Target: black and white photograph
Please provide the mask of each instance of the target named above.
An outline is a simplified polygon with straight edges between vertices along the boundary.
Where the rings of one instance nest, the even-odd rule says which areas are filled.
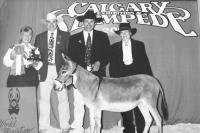
[[[0,0],[0,114],[0,133],[200,133],[200,128],[200,24],[200,0],[86,0]]]

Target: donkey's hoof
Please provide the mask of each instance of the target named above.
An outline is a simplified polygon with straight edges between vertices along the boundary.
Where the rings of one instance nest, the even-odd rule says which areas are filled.
[[[69,130],[69,133],[84,133],[84,129],[72,128]]]

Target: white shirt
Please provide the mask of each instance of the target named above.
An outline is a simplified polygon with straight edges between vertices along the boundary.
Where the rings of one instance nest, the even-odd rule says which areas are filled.
[[[14,63],[14,59],[13,61],[10,56],[12,51],[13,51],[15,47],[11,47],[13,48],[9,48],[6,53],[3,59],[3,64],[7,67],[12,67],[13,63]],[[26,57],[29,57],[30,53],[30,51],[35,47],[29,43],[27,44],[22,43],[20,44],[16,44],[14,45],[19,45],[24,46],[24,49]],[[31,64],[32,64],[32,62],[27,60],[28,59],[23,58],[23,62],[25,66],[27,66]],[[35,68],[37,70],[38,70],[42,67],[43,63],[42,64],[41,60]]]
[[[125,65],[129,65],[133,63],[132,48],[131,40],[130,40],[127,42],[122,41],[122,45],[123,57],[123,61]]]
[[[93,40],[92,41],[93,37],[93,29],[92,31],[88,32],[84,30],[83,32],[85,44],[86,46],[88,35],[89,32],[91,38],[91,43]]]
[[[52,62],[54,65],[55,61],[55,56],[56,44],[57,32],[57,28],[56,30],[52,32],[50,31],[48,31],[48,39],[47,37],[48,40],[47,41],[49,45],[49,41],[51,34],[51,33],[55,33],[53,35],[54,39],[53,50],[53,61]]]

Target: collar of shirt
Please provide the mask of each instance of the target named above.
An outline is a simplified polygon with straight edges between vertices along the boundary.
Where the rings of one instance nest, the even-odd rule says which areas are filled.
[[[32,46],[31,43],[23,43],[22,41],[21,45],[27,48],[32,49],[34,48],[33,44]]]
[[[85,44],[85,46],[87,41],[88,35],[88,33],[90,33],[91,39],[91,43],[93,40],[92,41],[93,37],[93,29],[92,31],[88,32],[84,30],[83,32]]]
[[[131,44],[131,40],[126,41],[128,42],[122,41],[122,45],[125,46],[129,46],[130,48]]]

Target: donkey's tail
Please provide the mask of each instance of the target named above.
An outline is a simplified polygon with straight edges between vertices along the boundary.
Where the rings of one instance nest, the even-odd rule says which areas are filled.
[[[158,81],[160,85],[160,91],[162,99],[161,102],[161,107],[163,118],[166,120],[168,120],[169,114],[168,110],[168,106],[166,100],[163,88],[159,80]]]
[[[168,108],[164,94],[165,93],[160,92],[164,95],[162,95],[161,107],[163,114],[164,119],[167,120],[168,120],[169,115]]]

